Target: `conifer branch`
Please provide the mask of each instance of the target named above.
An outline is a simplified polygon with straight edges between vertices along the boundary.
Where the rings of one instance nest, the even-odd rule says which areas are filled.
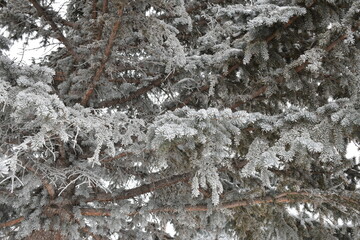
[[[3,223],[0,223],[0,228],[10,227],[20,223],[26,219],[24,217],[20,217]]]
[[[226,202],[214,207],[210,207],[206,204],[192,205],[188,205],[183,208],[184,211],[191,212],[207,211],[212,209],[215,210],[230,209],[234,208],[265,204],[274,204],[301,203],[308,203],[325,202],[329,203],[333,202],[340,203],[333,198],[340,198],[343,202],[343,207],[347,204],[355,205],[360,203],[360,201],[348,197],[344,197],[332,194],[312,194],[303,190],[298,192],[288,192],[280,193],[274,196],[259,197],[252,199],[244,199]],[[80,213],[84,216],[111,216],[111,210],[105,209],[83,208]],[[162,207],[155,209],[146,211],[150,213],[169,212],[173,212],[182,211],[181,209],[173,207]],[[137,211],[128,214],[128,216],[134,216],[140,213]]]
[[[70,27],[74,29],[79,29],[80,27],[80,25],[76,23],[60,18],[58,21],[60,23],[65,26],[66,26]]]
[[[280,35],[281,31],[281,29],[278,29],[266,38],[265,41],[268,42],[272,41],[275,38]],[[284,24],[282,28],[285,29],[292,25],[300,16],[298,15],[291,17],[288,22]],[[312,8],[315,4],[317,0],[313,0],[313,2],[309,5],[305,7],[308,9]]]
[[[11,227],[16,225],[24,221],[25,219],[25,217],[20,217],[16,219],[15,219],[2,223],[0,223],[0,229],[2,228]],[[84,227],[80,229],[85,233],[86,233],[90,235],[95,239],[102,240],[100,239],[105,239],[101,237],[92,233],[90,229],[86,227]],[[83,216],[90,216],[92,215],[88,215],[84,214]]]
[[[81,231],[82,231],[87,234],[89,235],[96,240],[101,240],[110,239],[99,235],[94,234],[91,230],[91,229],[87,227],[83,227],[82,229],[81,227]]]
[[[105,23],[103,17],[100,21],[96,38],[96,40],[101,40],[102,35],[103,31],[103,28]],[[102,14],[104,14],[108,12],[108,0],[104,0],[103,2],[102,9]]]
[[[96,19],[97,17],[97,0],[92,0],[92,19]]]
[[[108,61],[111,54],[113,45],[119,29],[121,24],[121,20],[123,13],[123,7],[124,9],[123,5],[118,11],[118,18],[114,24],[109,38],[107,46],[106,46],[104,54],[100,65],[96,71],[94,76],[93,76],[92,80],[87,89],[81,100],[81,105],[86,106],[97,84],[101,77],[101,76],[105,69],[105,66]]]
[[[98,209],[92,208],[83,208],[79,211],[81,211],[81,215],[86,216],[111,216],[111,210],[105,209],[100,209],[96,208]]]
[[[36,1],[38,0],[29,0],[29,1],[35,8],[40,16],[41,16],[46,20],[53,30],[57,35],[57,39],[64,44],[67,49],[69,52],[74,58],[77,63],[78,61],[79,63],[80,59],[79,55],[75,52],[73,47],[68,40],[62,33],[61,31],[50,16],[46,13],[46,10]]]
[[[140,88],[134,92],[129,95],[129,96],[118,99],[107,100],[99,103],[98,107],[108,107],[120,104],[123,104],[130,101],[135,99],[148,92],[154,88],[159,86],[174,74],[172,73],[170,74],[164,78],[162,78],[160,77],[149,84],[147,86]]]
[[[250,97],[247,101],[239,101],[230,106],[231,109],[234,110],[238,107],[247,102],[256,98],[266,92],[268,88],[268,86],[263,86],[251,94]],[[327,52],[328,52],[332,51],[336,46],[345,40],[348,36],[347,34],[346,34],[345,34],[342,35],[323,49]],[[305,68],[309,63],[310,62],[306,61],[305,62],[298,66],[294,68],[295,72],[298,73],[305,69]],[[285,77],[281,77],[277,79],[276,80],[277,83],[281,83],[285,81]],[[360,25],[360,23],[355,26],[357,27],[352,28],[352,31],[356,31],[357,29]]]
[[[100,161],[103,163],[106,163],[119,159],[132,154],[131,152],[123,152],[113,157],[106,158]]]
[[[170,110],[174,111],[175,109],[180,108],[189,104],[191,101],[195,93],[200,91],[201,92],[207,91],[210,87],[209,85],[204,85],[199,89],[194,91],[190,94],[187,97],[174,107],[170,109]],[[265,38],[265,40],[267,43],[271,41],[281,34],[281,30],[279,29],[275,30],[272,34]],[[239,63],[238,63],[234,65],[224,74],[220,77],[224,78],[229,75],[235,71],[243,64]],[[294,16],[289,19],[289,21],[285,23],[282,27],[282,29],[285,29],[292,25],[300,16]],[[262,87],[251,95],[250,99],[252,99],[260,95],[266,91],[267,87],[266,88]],[[241,103],[239,102],[230,107],[233,111],[237,106],[237,104],[243,104],[242,100]],[[312,0],[314,1],[308,6],[307,7],[308,9],[312,7],[313,7],[316,2],[316,0]]]
[[[258,197],[253,199],[245,199],[226,202],[214,207],[210,207],[206,204],[198,205],[188,205],[184,207],[184,211],[191,212],[207,211],[212,209],[215,210],[230,209],[239,207],[243,207],[255,205],[268,204],[275,204],[300,203],[312,203],[323,202],[330,203],[335,202],[336,204],[340,204],[346,208],[349,204],[352,209],[357,208],[360,203],[360,201],[353,199],[332,194],[312,194],[308,192],[302,191],[297,192],[286,192],[273,196]],[[172,207],[164,207],[160,208],[154,209],[147,211],[151,213],[166,212],[173,212],[182,211],[181,209]],[[129,216],[137,215],[140,212],[134,212],[129,214]],[[335,201],[334,198],[338,198],[342,201]]]
[[[32,167],[30,166],[26,166],[25,168],[31,172],[36,176],[40,178],[44,188],[46,190],[50,197],[50,199],[53,199],[55,196],[55,190],[53,185],[49,183],[49,182],[45,177]]]
[[[116,195],[108,194],[104,194],[100,195],[100,194],[92,198],[85,199],[85,202],[94,202],[92,201],[105,202],[116,201],[128,199],[147,193],[160,189],[176,184],[180,182],[184,182],[189,180],[192,174],[192,172],[187,172],[187,173],[176,175],[147,184],[142,185],[138,187],[132,189],[126,190]]]

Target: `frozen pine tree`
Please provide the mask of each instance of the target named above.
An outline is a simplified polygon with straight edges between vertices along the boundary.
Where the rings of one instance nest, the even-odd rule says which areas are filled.
[[[360,239],[360,166],[358,160],[345,158],[349,142],[358,143],[360,135],[360,0],[354,0],[143,0],[0,0],[0,9],[0,146],[0,239],[50,240],[95,239],[301,239]],[[8,57],[8,50],[15,40],[40,39],[43,48],[56,40],[59,44],[35,65],[22,64]],[[167,229],[169,224],[175,228],[171,233]]]

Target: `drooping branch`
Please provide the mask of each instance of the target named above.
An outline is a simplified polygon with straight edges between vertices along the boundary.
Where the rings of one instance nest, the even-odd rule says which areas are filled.
[[[81,100],[81,105],[86,106],[97,84],[101,77],[101,76],[105,69],[105,66],[109,59],[111,54],[113,45],[119,29],[121,24],[121,20],[123,12],[123,7],[122,5],[118,11],[118,18],[114,24],[111,33],[100,65],[96,71],[94,76],[93,77],[91,82]]]
[[[57,39],[64,44],[66,48],[69,52],[74,58],[77,63],[78,61],[79,63],[80,59],[79,55],[75,52],[73,47],[68,40],[62,33],[61,31],[55,23],[50,15],[47,14],[45,9],[36,1],[38,0],[29,0],[29,1],[35,8],[40,16],[42,16],[51,27],[53,30],[57,35]]]

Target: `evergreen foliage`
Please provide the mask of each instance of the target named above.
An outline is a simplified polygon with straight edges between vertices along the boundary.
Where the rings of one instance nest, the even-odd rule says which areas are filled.
[[[359,160],[346,158],[346,147],[351,142],[359,143],[360,134],[360,0],[354,0],[205,0],[70,0],[61,2],[62,12],[55,0],[1,0],[0,5],[0,25],[4,30],[0,40],[0,239],[292,239],[360,239],[360,165]],[[59,46],[36,64],[28,65],[11,60],[6,53],[14,40],[40,38],[44,47],[55,38]],[[174,237],[165,231],[169,222],[175,229]]]

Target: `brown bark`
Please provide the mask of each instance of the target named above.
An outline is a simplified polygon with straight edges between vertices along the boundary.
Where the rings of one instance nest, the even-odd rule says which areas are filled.
[[[159,86],[170,77],[170,75],[165,78],[160,78],[154,81],[148,85],[139,89],[132,93],[127,97],[116,99],[104,101],[99,104],[99,107],[109,107],[114,105],[121,104],[128,102],[139,97],[144,94],[148,92],[155,87]]]
[[[29,236],[24,239],[25,240],[65,240],[66,238],[60,234],[60,231],[56,231],[36,230],[38,231],[33,231],[33,233]]]
[[[114,24],[104,53],[103,58],[99,67],[96,71],[94,76],[93,76],[92,80],[87,89],[81,100],[81,105],[86,106],[91,96],[94,91],[96,86],[100,80],[101,77],[105,69],[105,66],[108,61],[111,54],[113,45],[114,45],[115,39],[116,37],[121,24],[121,19],[123,12],[123,8],[120,8],[118,12],[118,19]]]

